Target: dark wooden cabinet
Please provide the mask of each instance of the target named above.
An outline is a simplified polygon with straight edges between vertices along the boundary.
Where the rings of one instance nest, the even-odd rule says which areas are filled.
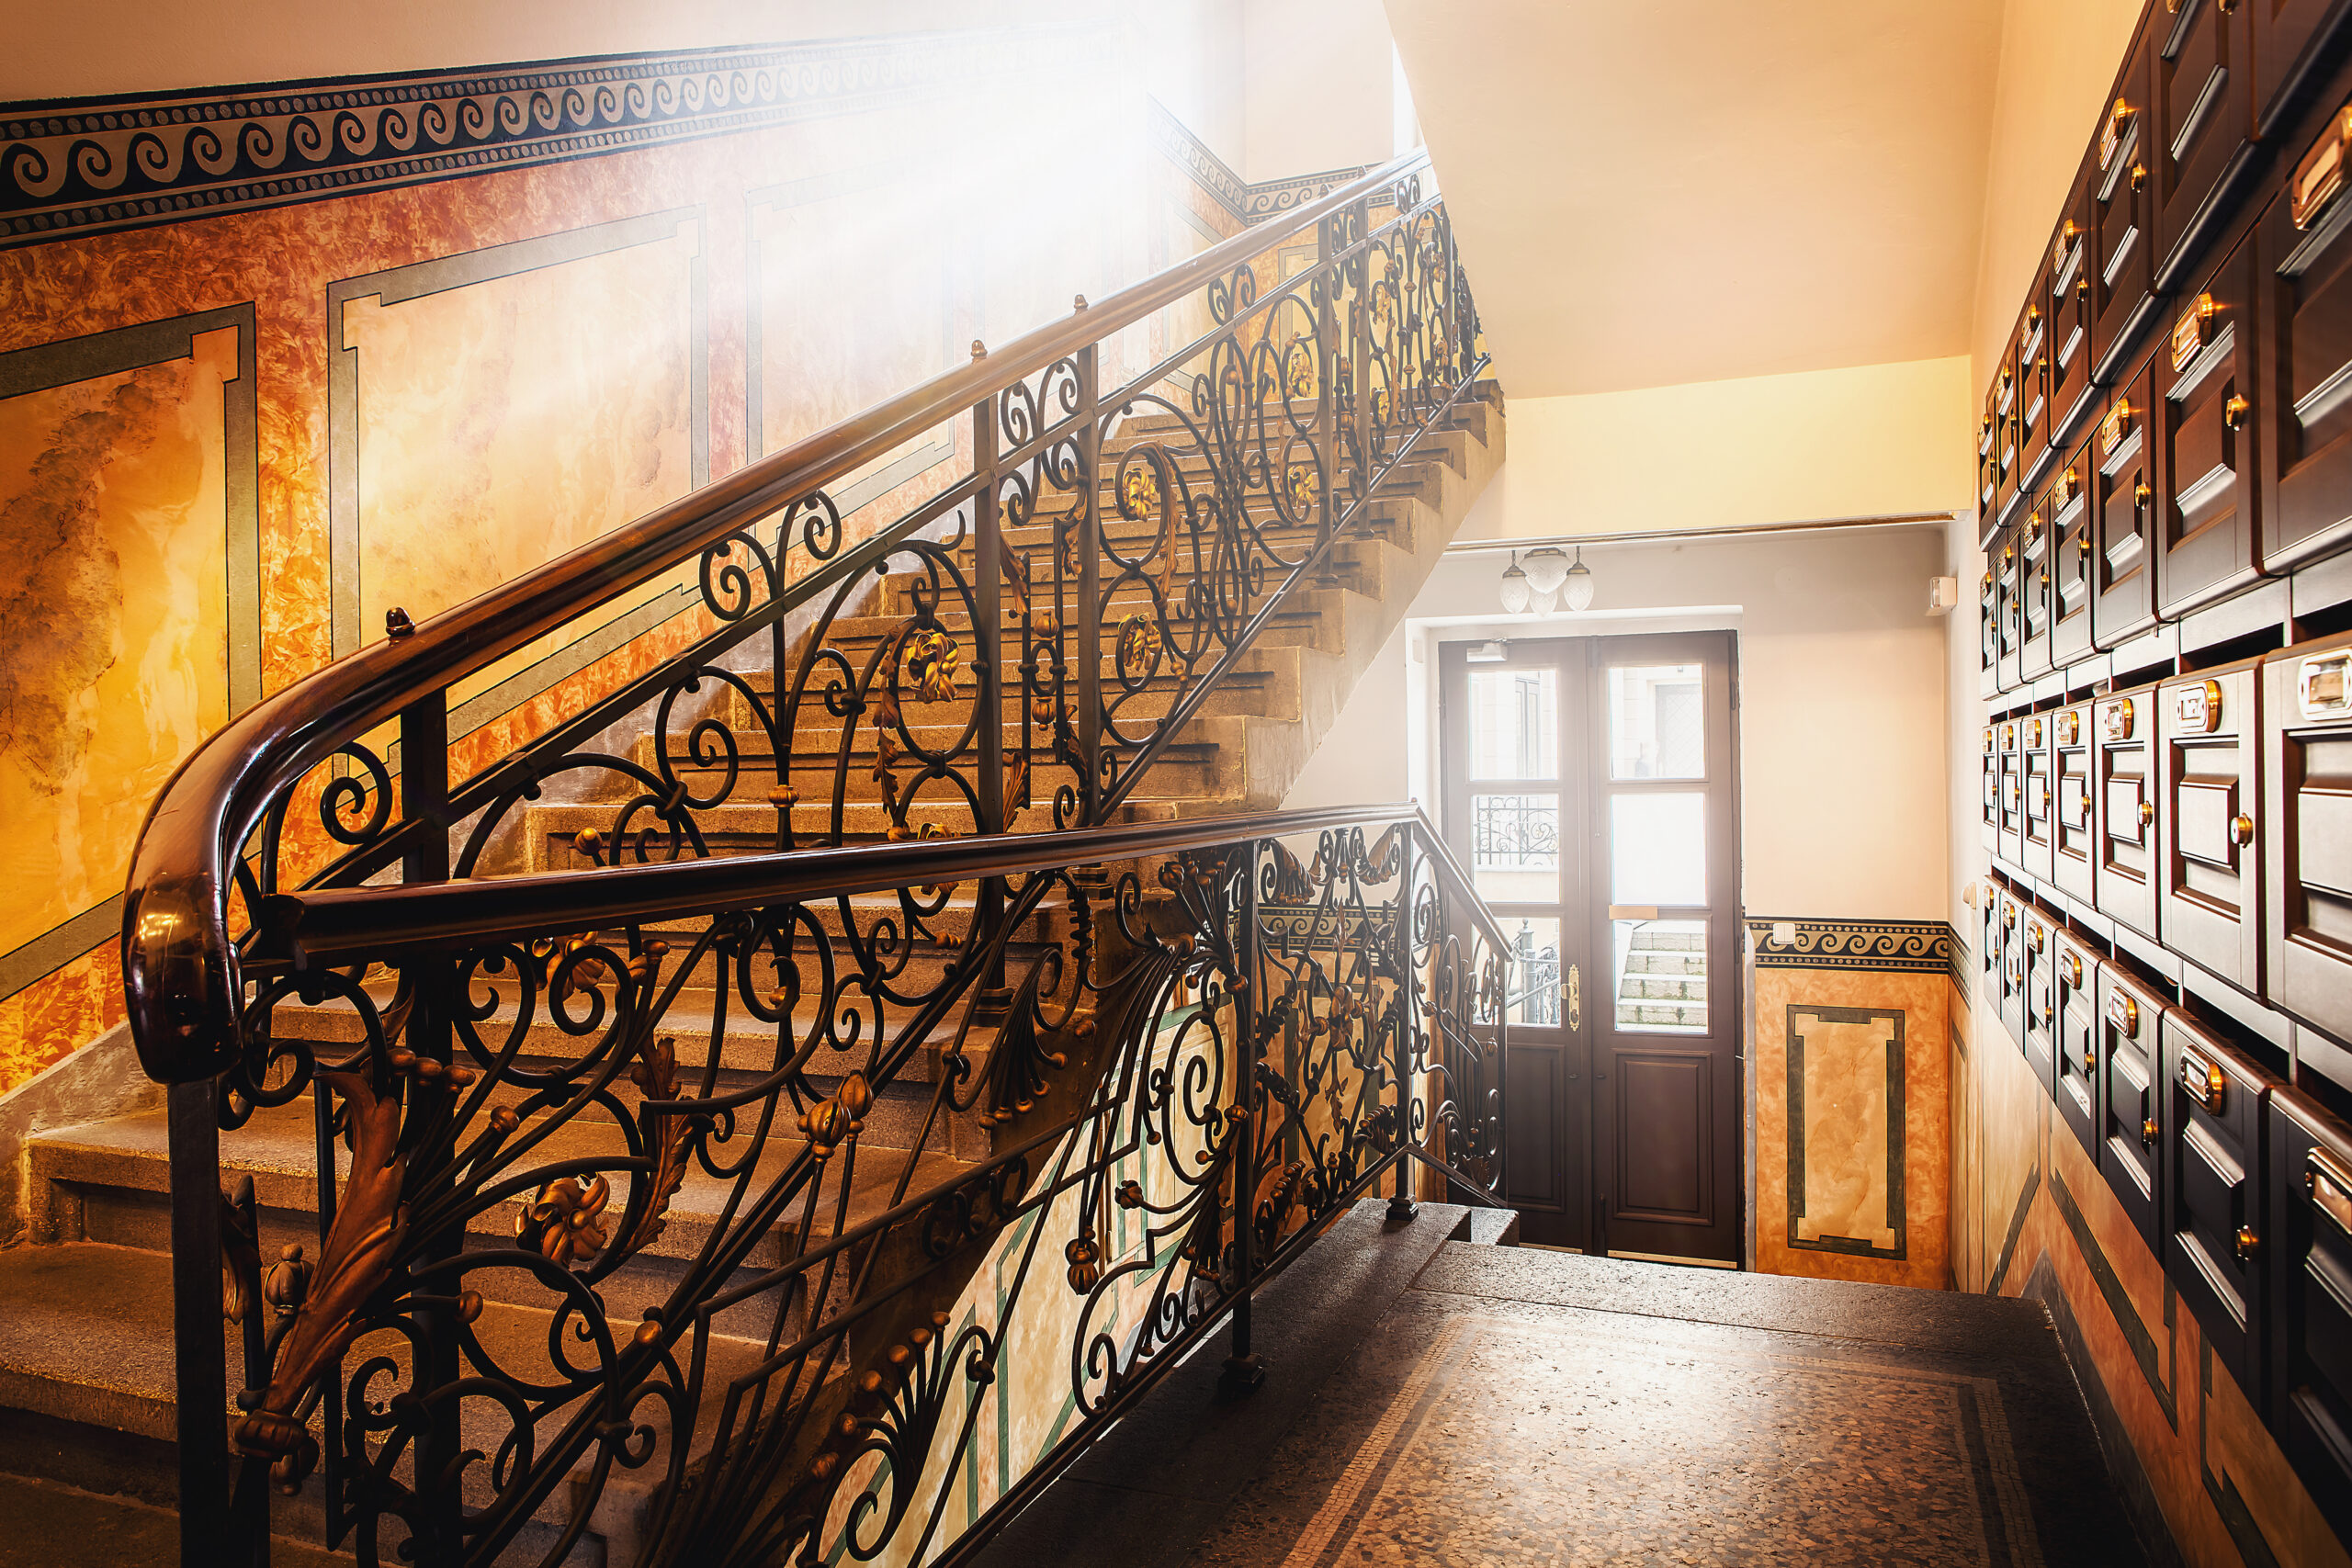
[[[2265,835],[2266,994],[2271,1004],[2340,1039],[2352,1038],[2352,637],[2338,636],[2273,655],[2265,662],[2262,723]]]
[[[1981,755],[1981,842],[1989,856],[1998,850],[2000,768],[1996,724],[1989,724],[1984,728]]]
[[[2022,802],[2019,869],[2037,884],[2054,881],[2055,789],[2053,761],[2054,715],[2034,714],[2023,719],[2020,744],[2020,770]]]
[[[1995,412],[1999,382],[1997,377],[1995,389],[1988,390],[1980,423],[1977,455],[1979,544],[1990,550],[1995,529],[1998,526],[2000,416]]]
[[[2052,791],[2052,882],[2065,897],[2091,903],[2095,898],[2094,866],[2097,855],[2094,772],[2093,721],[2089,704],[2080,704],[2056,710],[2049,716],[2051,769]]]
[[[1995,858],[2013,873],[2022,873],[2023,782],[2021,743],[2025,720],[2013,718],[2002,720],[1996,727],[1996,751],[1998,766],[1997,833]]]
[[[2260,487],[2265,564],[2274,570],[2336,550],[2352,539],[2352,110],[2331,117],[2316,143],[2282,152],[2296,161],[2286,172],[2286,188],[2264,212],[2255,231],[2254,267],[2257,290],[2258,388],[2252,395],[2255,428],[2263,456]]]
[[[2158,936],[2155,732],[2153,688],[2139,688],[2098,699],[2094,706],[2094,764],[2097,854],[2094,865],[2094,904],[2100,913],[2154,941]]]
[[[2157,829],[2159,920],[2166,947],[2250,994],[2259,994],[2261,964],[2260,790],[2259,664],[2252,661],[2165,682],[2155,694],[2154,716],[2160,740]]]
[[[2018,476],[2020,487],[2030,491],[2038,485],[2048,460],[2052,438],[2050,387],[2051,366],[2048,313],[2044,304],[2047,292],[2046,268],[2031,290],[2012,339],[2011,356],[2018,374]]]
[[[2313,1501],[2340,1537],[2352,1538],[2352,1129],[2291,1088],[2274,1089],[2269,1104],[2267,1190],[2271,1231],[2267,1243],[2276,1254],[2270,1326],[2270,1427]]]
[[[2125,378],[2113,373],[2155,310],[2154,225],[2155,192],[2152,165],[2155,138],[2149,106],[2157,11],[2144,26],[2121,74],[2094,144],[2091,196],[2093,254],[2098,269],[2093,280],[2096,311],[2092,337],[2094,377],[2116,383]]]
[[[2018,464],[2018,438],[2020,421],[2020,402],[2017,381],[2015,346],[2013,340],[2007,346],[1993,390],[1992,411],[1995,420],[1994,481],[1993,505],[1996,515],[2003,522],[2008,521],[2018,498],[2020,471]]]
[[[2052,440],[2071,444],[2095,395],[2092,339],[2096,315],[2094,279],[2097,271],[2091,253],[2091,180],[2095,166],[2089,156],[2078,173],[2052,243],[2044,299],[2048,319],[2050,431]]]
[[[2255,121],[2259,133],[2267,137],[2290,114],[2324,66],[2324,50],[2352,8],[2345,0],[2240,0],[2250,12],[2255,82]]]
[[[2274,1078],[2228,1043],[2215,1027],[2176,1009],[2164,1020],[2163,1263],[2166,1275],[2197,1318],[2214,1356],[2257,1406],[2265,1393],[2261,1355],[2269,1259],[2263,1243],[2263,1149],[2267,1102]]]
[[[2063,669],[2089,655],[2093,649],[2091,618],[2093,531],[2090,438],[2086,437],[2069,451],[2064,461],[2054,465],[2047,504],[2052,542],[2048,564],[2052,663]]]
[[[1987,564],[1980,583],[1980,662],[1979,694],[1987,698],[1996,695],[2001,689],[2000,658],[2004,640],[2001,616],[2002,600],[1998,573],[2000,541],[1998,536],[1988,548]]]
[[[2002,955],[1998,988],[1998,1013],[2012,1043],[2021,1047],[2026,1036],[2026,964],[2025,918],[2028,903],[2021,894],[2010,889],[2003,893],[2000,935]]]
[[[2003,950],[2002,936],[2006,890],[1989,879],[1980,885],[1982,897],[1978,912],[1975,964],[1979,1005],[1971,1010],[1985,1019],[1998,1019],[2002,983]]]
[[[2090,448],[2097,467],[2093,481],[2092,631],[2096,646],[2110,649],[2148,632],[2157,625],[2156,550],[2154,547],[2154,503],[2161,483],[2157,447],[2148,437],[2153,365],[2145,362],[2112,391]]]
[[[2024,969],[2018,1043],[2029,1066],[2047,1094],[2054,1091],[2058,1008],[2055,970],[2059,956],[2055,923],[2043,910],[2028,903],[2020,911],[2020,937]]]
[[[2154,11],[2161,39],[2154,58],[2152,98],[2154,115],[2151,164],[2155,172],[2156,286],[2169,289],[2196,265],[2199,252],[2225,226],[2234,198],[2254,168],[2251,8],[2241,0],[2168,0]]]
[[[2097,1055],[2085,1067],[2085,1082],[2075,1099],[2089,1098],[2094,1118],[2086,1139],[2116,1201],[2155,1256],[2162,1252],[2163,1029],[2172,1010],[2159,988],[2122,963],[2111,960],[2099,966]]]
[[[2209,274],[2200,288],[2176,300],[2173,324],[2157,344],[2153,423],[2161,482],[2158,509],[2158,612],[2171,618],[2245,586],[2258,577],[2259,432],[2254,414],[2258,343],[2254,243],[2243,241]]]
[[[2019,556],[2016,577],[2016,612],[2018,623],[2018,684],[2029,686],[2053,670],[2052,633],[2052,559],[2055,553],[2055,536],[2049,524],[2051,492],[2046,485],[2037,488],[2017,525]]]

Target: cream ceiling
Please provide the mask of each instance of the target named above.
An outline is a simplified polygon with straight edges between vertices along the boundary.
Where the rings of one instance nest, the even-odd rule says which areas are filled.
[[[1514,397],[1571,394],[1963,355],[1969,343],[2002,6],[1996,0],[1385,0],[1393,30],[1504,383]]]

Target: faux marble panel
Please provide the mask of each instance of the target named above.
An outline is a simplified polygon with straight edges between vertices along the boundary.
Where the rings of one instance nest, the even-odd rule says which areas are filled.
[[[1788,1246],[1897,1258],[1904,1257],[1904,1016],[1901,1012],[1791,1006],[1787,1021],[1790,1172]]]
[[[1946,1018],[1949,981],[1939,957],[1916,969],[1754,967],[1753,1046],[1750,1062],[1754,1112],[1754,1266],[1764,1271],[1941,1288],[1950,1273],[1951,1060]],[[1862,1086],[1861,1051],[1843,1038],[1817,1084],[1792,1095],[1791,1070],[1792,1029],[1849,1024],[1874,1015],[1901,1017],[1900,1116],[1896,1112],[1882,1031],[1874,1061],[1875,1087]],[[1808,1173],[1818,1166],[1821,1211],[1811,1235],[1792,1224],[1792,1179],[1813,1190]],[[1881,1248],[1891,1241],[1884,1203],[1900,1186],[1900,1257]],[[1825,1238],[1842,1235],[1860,1245],[1835,1247]],[[1866,1227],[1857,1216],[1877,1215]]]
[[[0,953],[21,946],[118,895],[148,804],[182,757],[230,716],[230,450],[223,388],[239,378],[240,333],[232,325],[196,336],[185,355],[0,399],[0,556],[10,561],[9,583],[0,590],[0,819],[9,823],[0,863],[12,895],[0,910]]]

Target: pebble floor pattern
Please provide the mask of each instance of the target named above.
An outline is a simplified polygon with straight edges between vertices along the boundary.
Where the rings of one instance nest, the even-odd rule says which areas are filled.
[[[1259,1321],[1283,1330],[1263,1387],[1242,1401],[1217,1398],[1186,1364],[983,1553],[986,1568],[1085,1562],[1141,1568],[1337,1568],[1340,1565],[1713,1564],[2140,1568],[2146,1562],[2118,1502],[2079,1391],[2045,1313],[2034,1303],[1708,1270],[1453,1242],[1422,1245],[1405,1229],[1328,1236],[1295,1269],[1322,1269],[1287,1300],[1264,1299]]]

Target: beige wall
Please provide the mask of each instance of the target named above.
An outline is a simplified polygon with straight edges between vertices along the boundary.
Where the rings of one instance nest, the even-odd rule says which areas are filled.
[[[1381,0],[1248,0],[1244,7],[1245,92],[1245,160],[1238,166],[1249,181],[1265,181],[1346,166],[1384,162],[1394,155],[1394,46]]]
[[[1440,641],[1614,634],[1726,626],[1739,632],[1745,905],[1760,914],[1821,919],[1939,919],[1947,899],[1940,825],[1946,759],[1941,684],[1945,621],[1924,615],[1926,583],[1942,558],[1941,529],[1930,526],[1606,547],[1586,552],[1598,586],[1593,610],[1578,615],[1501,617],[1495,597],[1504,556],[1450,554],[1435,569],[1401,627],[1360,681],[1329,736],[1293,788],[1286,808],[1418,798],[1434,813],[1435,648]],[[1515,423],[1506,476],[1524,453]]]
[[[1973,457],[1965,446],[1970,403],[1967,359],[1955,357],[1600,394],[1510,400],[1510,458],[1463,527],[1462,539],[1719,527],[1830,518],[1949,513],[1968,506]]]

